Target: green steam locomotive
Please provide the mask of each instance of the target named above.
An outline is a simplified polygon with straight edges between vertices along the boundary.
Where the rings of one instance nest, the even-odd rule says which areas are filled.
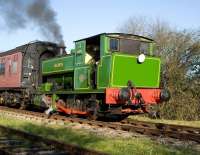
[[[115,33],[103,33],[91,37],[75,41],[75,48],[71,50],[71,53],[44,60],[41,67],[42,73],[42,83],[34,97],[33,104],[45,109],[47,114],[53,111],[60,112],[69,115],[73,115],[86,116],[95,119],[102,116],[116,115],[125,117],[129,115],[148,112],[147,107],[150,105],[154,105],[169,100],[170,96],[169,92],[164,89],[160,89],[160,69],[161,63],[160,59],[154,56],[156,44],[155,44],[154,40],[141,36],[129,34]],[[61,53],[63,53],[64,49],[63,47]]]

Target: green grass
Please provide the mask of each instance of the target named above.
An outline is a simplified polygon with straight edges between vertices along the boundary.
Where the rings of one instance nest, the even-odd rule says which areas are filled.
[[[129,119],[143,121],[158,123],[174,124],[175,125],[182,125],[194,127],[200,127],[200,121],[187,121],[177,120],[173,120],[157,119],[152,119],[148,117],[140,116],[129,116]]]
[[[100,137],[94,134],[88,132],[84,130],[72,129],[63,126],[53,125],[47,125],[43,124],[33,123],[30,121],[21,121],[16,119],[10,118],[4,116],[0,116],[0,124],[6,126],[7,126],[25,131],[36,134],[46,137],[62,141],[73,144],[76,144],[83,147],[96,150],[101,151],[115,155],[134,155],[132,154],[139,155],[171,155],[196,154],[200,154],[188,148],[176,148],[159,144],[147,138],[111,138],[102,136]]]

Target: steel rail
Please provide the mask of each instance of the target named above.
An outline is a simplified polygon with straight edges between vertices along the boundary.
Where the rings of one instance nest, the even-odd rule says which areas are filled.
[[[77,118],[65,117],[67,116],[54,115],[49,118],[48,119],[46,115],[45,114],[36,112],[21,110],[4,107],[0,107],[0,111],[1,110],[11,111],[16,113],[16,115],[24,115],[29,118],[38,120],[39,119],[45,120],[50,123],[59,123],[57,124],[74,123],[85,124],[93,126],[102,127],[106,127],[108,128],[121,130],[130,132],[134,132],[145,135],[159,137],[165,137],[174,138],[186,141],[194,141],[198,143],[200,143],[200,128],[180,125],[174,125],[162,123],[154,123],[142,121],[132,120],[124,120],[120,122],[113,122],[93,121],[85,119]]]

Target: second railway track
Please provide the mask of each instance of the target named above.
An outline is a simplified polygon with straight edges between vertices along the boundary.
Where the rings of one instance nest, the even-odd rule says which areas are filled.
[[[32,134],[19,130],[14,129],[0,125],[0,154],[3,155],[32,155],[36,154],[41,155],[104,155],[104,153],[99,152],[91,150],[85,149],[75,145],[67,144],[54,140],[45,138],[37,135]]]
[[[42,113],[35,112],[16,109],[9,108],[0,106],[0,112],[3,112],[10,113],[10,115],[14,115],[17,117],[23,117],[27,119],[31,119],[40,120],[43,122],[58,124],[73,123],[85,124],[93,126],[102,127],[106,127],[125,131],[134,132],[145,135],[157,137],[165,137],[174,138],[186,141],[194,141],[198,143],[200,143],[200,128],[195,127],[191,127],[179,125],[173,125],[161,123],[154,123],[141,121],[131,120],[126,120],[119,122],[111,122],[93,121],[85,119],[78,118],[74,118],[57,115],[54,115],[49,118],[44,114]]]

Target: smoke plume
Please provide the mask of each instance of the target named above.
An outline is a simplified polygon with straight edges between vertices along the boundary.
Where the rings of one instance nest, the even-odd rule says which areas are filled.
[[[7,27],[12,30],[16,30],[25,28],[33,24],[47,40],[52,41],[59,43],[63,42],[63,37],[61,33],[61,28],[59,24],[57,23],[56,18],[56,14],[54,10],[50,7],[50,3],[49,0],[0,0],[0,16],[4,21]]]

